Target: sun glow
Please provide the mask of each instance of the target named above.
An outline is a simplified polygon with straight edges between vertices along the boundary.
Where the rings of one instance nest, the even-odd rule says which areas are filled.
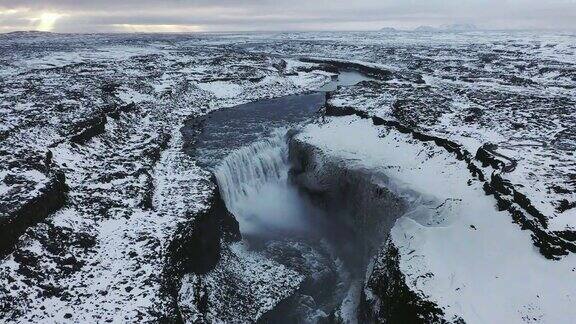
[[[64,16],[65,15],[51,12],[44,12],[46,13],[42,13],[38,19],[38,23],[36,27],[37,30],[42,31],[52,31],[57,20]]]
[[[8,9],[4,10],[0,9],[0,16],[5,15],[13,15],[18,13],[22,11],[18,9]]]

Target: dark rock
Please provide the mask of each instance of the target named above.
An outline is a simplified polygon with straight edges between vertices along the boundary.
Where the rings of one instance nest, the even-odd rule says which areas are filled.
[[[221,239],[229,241],[237,241],[241,239],[238,223],[233,216],[227,209],[216,185],[213,195],[208,204],[209,208],[194,215],[190,215],[190,221],[183,223],[177,230],[167,249],[168,253],[167,265],[164,271],[163,292],[171,302],[173,313],[166,316],[161,316],[161,321],[176,322],[181,323],[177,300],[180,282],[180,278],[187,273],[204,274],[215,268],[220,259],[221,247]],[[204,298],[208,298],[206,293]]]
[[[557,206],[556,210],[561,213],[570,209],[575,208],[576,208],[576,201],[569,202],[567,199],[564,199],[559,201],[559,205]]]
[[[326,64],[335,67],[336,71],[345,70],[355,70],[371,77],[383,80],[388,80],[392,78],[392,72],[385,69],[361,64],[352,62],[341,61],[337,60],[326,59],[306,58],[300,58],[301,61],[311,63]]]
[[[395,195],[382,184],[388,182],[384,174],[370,172],[362,168],[351,168],[342,163],[324,158],[321,152],[311,145],[292,137],[289,142],[289,155],[291,164],[290,179],[317,204],[333,216],[335,221],[352,230],[358,237],[362,237],[362,245],[357,255],[366,257],[379,247],[396,220],[405,210],[406,206],[403,200]],[[387,210],[386,217],[382,217],[382,210]]]
[[[491,166],[495,169],[499,169],[503,168],[505,164],[494,156],[492,152],[497,147],[492,144],[485,144],[479,148],[476,153],[475,158],[482,162],[483,167]]]
[[[280,72],[286,71],[285,70],[287,66],[287,62],[283,59],[278,59],[271,65],[275,68]]]
[[[40,191],[38,195],[23,204],[18,206],[17,209],[8,211],[7,215],[0,218],[0,237],[3,237],[0,241],[0,255],[4,255],[9,252],[19,237],[25,232],[27,228],[37,223],[64,205],[66,198],[67,187],[64,174],[58,170],[50,174],[49,182]]]
[[[80,129],[78,130],[75,135],[71,136],[70,140],[77,144],[83,144],[98,135],[104,133],[107,119],[105,114],[101,114],[93,118],[85,121],[76,127]]]
[[[108,115],[114,119],[119,119],[121,114],[126,113],[128,113],[136,110],[137,108],[135,104],[136,103],[130,103],[130,104],[118,106],[114,108],[110,111]]]
[[[361,322],[372,323],[444,323],[448,322],[444,317],[444,312],[434,303],[428,300],[420,293],[412,291],[406,284],[406,280],[404,275],[399,268],[400,256],[398,250],[391,241],[387,241],[386,247],[376,259],[373,269],[367,280],[366,287],[372,293],[373,297],[369,299],[363,291],[359,312],[359,318]],[[451,319],[451,321],[458,321],[458,319]]]
[[[216,192],[213,197],[209,209],[194,216],[194,221],[190,222],[178,229],[176,234],[168,249],[174,269],[180,273],[187,273],[204,274],[214,268],[219,259],[220,247],[220,239],[225,235],[230,235],[237,238],[240,233],[224,233],[223,228],[230,229],[239,228],[232,225],[235,221],[227,220],[234,217],[228,211],[218,192]]]

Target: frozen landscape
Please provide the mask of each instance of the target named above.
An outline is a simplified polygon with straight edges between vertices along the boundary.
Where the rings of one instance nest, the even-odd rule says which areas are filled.
[[[319,32],[188,34],[68,34],[17,31],[0,35],[0,323],[148,323],[571,323],[576,317],[576,38],[575,32],[481,31],[462,29],[442,31]]]

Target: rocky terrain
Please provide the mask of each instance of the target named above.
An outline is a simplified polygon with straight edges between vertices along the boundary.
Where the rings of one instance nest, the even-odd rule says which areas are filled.
[[[310,270],[291,266],[269,252],[252,251],[247,245],[211,170],[197,163],[200,158],[193,148],[196,134],[202,133],[203,119],[212,111],[259,100],[315,91],[340,71],[355,70],[371,79],[327,93],[321,117],[288,136],[290,179],[324,208],[341,208],[351,217],[340,221],[360,232],[370,261],[364,279],[348,297],[356,306],[348,312],[344,306],[321,319],[326,321],[421,322],[569,322],[574,316],[576,258],[576,42],[573,34],[472,32],[460,33],[368,33],[310,33],[211,35],[82,35],[39,33],[0,34],[0,284],[0,321],[5,322],[164,322],[265,321],[310,278]]]
[[[183,153],[180,129],[185,120],[227,104],[304,91],[309,78],[319,80],[312,73],[293,80],[280,77],[282,71],[274,67],[276,60],[260,55],[251,55],[193,44],[202,40],[195,38],[113,36],[27,35],[2,35],[1,101],[2,161],[1,204],[2,231],[1,300],[3,320],[34,321],[128,321],[151,320],[171,315],[162,291],[168,249],[180,225],[193,222],[196,215],[209,208],[215,191],[208,172],[197,167],[193,159]]]

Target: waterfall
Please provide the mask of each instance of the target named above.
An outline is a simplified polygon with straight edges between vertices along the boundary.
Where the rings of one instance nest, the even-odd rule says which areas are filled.
[[[306,293],[297,293],[287,302],[291,310],[284,309],[271,314],[270,322],[279,321],[293,315],[305,323],[313,323],[326,316],[325,310],[337,308],[345,298],[348,312],[354,315],[364,272],[358,269],[362,263],[360,248],[354,233],[347,228],[341,227],[339,222],[317,206],[290,181],[288,177],[290,167],[287,141],[294,133],[283,130],[274,133],[268,139],[256,142],[234,151],[221,161],[214,171],[221,195],[229,211],[233,213],[239,223],[244,243],[255,251],[260,251],[291,269],[307,269],[313,273],[318,269],[322,269],[321,273],[309,277],[302,287]],[[333,291],[328,292],[323,288],[328,285],[334,286]],[[308,304],[310,299],[314,301],[313,307]]]
[[[285,131],[277,131],[268,139],[256,142],[235,151],[228,155],[215,170],[215,174],[220,190],[220,192],[228,208],[233,212],[237,209],[237,203],[242,200],[258,192],[265,184],[273,182],[286,181],[289,168],[288,159],[288,151]]]
[[[297,189],[289,183],[288,176],[289,170],[287,136],[286,130],[276,132],[268,139],[254,143],[233,152],[226,157],[215,170],[215,175],[223,198],[227,208],[235,215],[240,225],[240,229],[243,234],[256,235],[270,235],[281,232],[308,231],[310,214],[319,212],[308,201],[303,199]]]

